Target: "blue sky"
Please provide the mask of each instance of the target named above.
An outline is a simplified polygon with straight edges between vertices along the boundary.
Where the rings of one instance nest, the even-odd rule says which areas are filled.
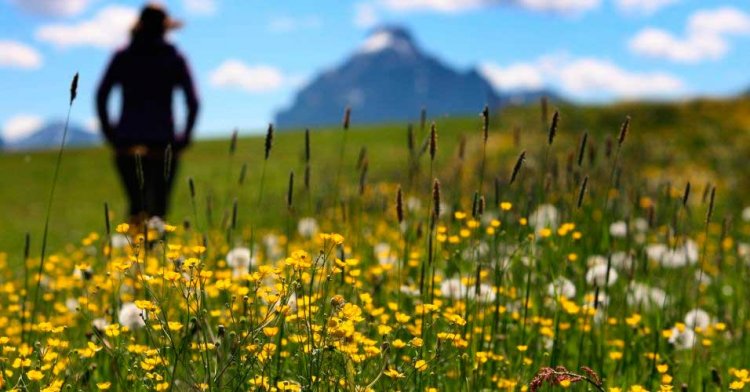
[[[244,134],[263,129],[276,111],[290,104],[297,89],[320,71],[336,66],[359,47],[373,28],[381,24],[398,24],[409,28],[423,49],[462,70],[477,66],[499,90],[548,87],[580,102],[607,102],[626,99],[681,99],[699,95],[728,96],[750,88],[750,5],[747,0],[361,0],[355,1],[172,0],[161,2],[186,26],[170,37],[189,58],[203,103],[197,133],[200,138],[227,135],[237,126]],[[21,137],[45,121],[64,116],[70,77],[77,71],[81,73],[80,98],[73,110],[73,120],[95,130],[93,92],[112,51],[126,42],[127,31],[144,1],[76,0],[0,0],[0,129],[6,138]]]

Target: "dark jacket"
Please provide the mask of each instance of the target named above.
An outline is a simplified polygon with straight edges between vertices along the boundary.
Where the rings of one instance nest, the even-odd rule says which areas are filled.
[[[189,144],[197,115],[199,103],[188,66],[185,59],[174,46],[161,39],[144,40],[134,37],[130,45],[116,53],[113,57],[99,86],[97,93],[97,110],[103,133],[109,142],[119,150],[138,145],[143,145],[155,148],[162,148],[171,143],[179,150]],[[185,128],[181,135],[176,135],[172,110],[173,94],[176,87],[183,90],[188,111]],[[117,125],[111,122],[107,108],[108,99],[112,89],[116,85],[122,89],[121,114]]]

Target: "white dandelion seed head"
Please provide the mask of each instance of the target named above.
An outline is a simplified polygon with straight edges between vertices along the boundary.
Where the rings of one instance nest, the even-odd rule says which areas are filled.
[[[605,265],[605,267],[607,263],[607,259],[605,256],[599,255],[592,255],[587,258],[587,259],[586,263],[587,267],[591,268],[598,265]]]
[[[108,321],[104,318],[97,318],[92,320],[92,326],[98,330],[101,331],[105,330],[106,327],[110,325]]]
[[[592,267],[588,270],[585,277],[586,281],[590,285],[594,285],[602,287],[606,284],[608,286],[612,286],[616,282],[618,278],[618,274],[616,270],[609,267],[609,272],[606,264],[602,265],[601,264]]]
[[[110,241],[112,248],[117,249],[122,249],[129,245],[130,244],[130,240],[128,236],[123,234],[117,233],[111,235]]]
[[[542,204],[528,217],[528,223],[531,227],[535,228],[538,234],[541,229],[548,228],[552,230],[558,229],[559,221],[559,213],[556,207],[550,204]]]
[[[319,226],[316,219],[312,217],[305,217],[300,219],[297,226],[297,230],[300,235],[305,238],[309,239],[313,237],[317,234],[319,230]]]
[[[624,221],[618,221],[610,224],[609,231],[611,236],[617,238],[623,238],[627,236],[628,232],[628,224]]]
[[[667,296],[665,291],[655,287],[651,287],[645,284],[637,282],[631,282],[631,283],[628,289],[627,297],[627,301],[630,306],[642,306],[646,309],[653,308],[659,308],[664,307]]]
[[[691,329],[695,329],[697,328],[704,329],[708,327],[711,322],[711,318],[707,312],[699,308],[697,308],[688,312],[684,318],[684,322],[687,327]]]
[[[675,346],[676,349],[692,349],[696,342],[696,335],[694,331],[689,328],[685,328],[681,331],[676,327],[671,329],[671,335],[669,339],[669,343]]]
[[[585,297],[586,299],[584,306],[592,308],[598,305],[598,309],[609,306],[609,296],[601,290],[597,293],[594,291],[587,293]]]
[[[66,308],[71,312],[75,312],[77,311],[79,306],[79,301],[76,299],[71,297],[66,299],[65,304]]]
[[[227,252],[226,259],[227,265],[233,268],[236,267],[248,267],[252,262],[250,249],[246,247],[237,247]]]
[[[381,242],[373,246],[373,252],[380,265],[392,265],[397,264],[398,260],[394,253],[391,251],[391,247],[389,243]]]
[[[699,254],[697,244],[689,238],[685,243],[672,249],[663,244],[654,244],[648,245],[646,251],[649,258],[660,263],[664,268],[679,268],[695,264],[698,260]]]
[[[118,314],[118,320],[121,325],[127,327],[132,330],[135,330],[145,326],[145,322],[142,316],[143,311],[136,306],[133,302],[125,302],[122,306]]]
[[[612,267],[624,271],[629,271],[633,269],[634,263],[633,256],[629,253],[620,251],[618,252],[612,253],[611,258],[611,263]]]
[[[713,281],[711,277],[704,271],[700,269],[699,269],[695,271],[694,275],[695,277],[696,283],[703,285],[710,285]]]
[[[496,298],[496,294],[491,285],[483,283],[479,285],[479,291],[478,296],[476,292],[475,287],[467,288],[467,297],[481,303],[490,303],[494,302]]]
[[[402,285],[399,289],[401,293],[411,297],[415,297],[419,296],[419,289],[415,287],[406,285]]]
[[[412,212],[416,212],[422,209],[422,204],[421,200],[413,196],[409,196],[406,200],[406,206],[408,211]]]
[[[576,297],[576,288],[574,284],[569,280],[563,277],[559,277],[550,283],[547,288],[547,292],[550,297],[556,298],[560,296],[570,299]]]
[[[464,295],[466,292],[465,288],[459,278],[456,277],[443,280],[440,285],[440,290],[443,297],[456,300],[463,299]]]
[[[639,217],[640,218],[636,218],[633,222],[633,226],[635,230],[642,233],[648,231],[649,227],[649,224],[647,220]]]
[[[156,216],[152,216],[147,222],[147,228],[151,230],[156,230],[159,234],[163,234],[165,231],[166,222],[160,217]]]

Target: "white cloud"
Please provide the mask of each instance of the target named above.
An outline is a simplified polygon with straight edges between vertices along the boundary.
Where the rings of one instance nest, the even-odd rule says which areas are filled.
[[[314,29],[318,28],[322,26],[322,22],[320,18],[316,16],[293,17],[287,16],[273,18],[269,23],[269,31],[276,33],[286,33],[299,30]]]
[[[380,0],[381,4],[386,8],[399,11],[418,11],[425,10],[449,13],[458,12],[481,7],[496,2],[485,0]]]
[[[196,15],[212,15],[216,13],[217,9],[217,0],[183,0],[183,6],[187,12]]]
[[[362,2],[355,5],[355,9],[354,24],[356,27],[368,29],[371,28],[379,23],[379,19],[377,9],[375,5],[371,3]]]
[[[581,97],[594,96],[601,92],[607,92],[619,97],[634,98],[648,96],[672,96],[680,92],[685,88],[683,82],[670,74],[659,72],[648,72],[644,73],[628,71],[608,61],[592,58],[583,58],[574,61],[562,68],[559,75],[561,84],[564,90]]]
[[[708,34],[746,34],[750,33],[750,15],[735,8],[729,7],[724,7],[712,10],[704,10],[696,11],[690,18],[688,22],[688,29],[692,32],[698,32]]]
[[[682,0],[617,0],[617,4],[620,9],[627,12],[645,14],[647,15],[652,14],[665,7],[677,3]]]
[[[721,36],[713,35],[706,35],[693,33],[689,35],[684,39],[678,38],[663,30],[654,28],[648,28],[643,30],[630,40],[629,46],[632,51],[638,54],[648,57],[667,59],[673,61],[690,63],[711,59],[716,60],[721,58],[728,52],[728,44]]]
[[[565,56],[546,56],[536,61],[525,63],[518,63],[503,67],[490,63],[483,64],[479,71],[497,88],[502,91],[510,91],[520,89],[538,89],[546,87],[560,90],[564,95],[583,100],[614,98],[668,97],[684,92],[685,87],[683,82],[674,76],[663,72],[636,72],[624,69],[609,61],[595,58],[569,58]]]
[[[72,16],[77,15],[84,11],[92,1],[90,0],[11,0],[12,3],[29,12],[45,15],[54,16]]]
[[[537,11],[542,11],[566,13],[579,13],[591,10],[598,7],[602,0],[517,0],[518,4],[526,8]]]
[[[41,128],[43,124],[43,120],[40,116],[25,114],[21,114],[11,118],[4,123],[2,128],[3,136],[7,141],[13,141],[21,139],[33,133]]]
[[[231,59],[224,62],[210,74],[209,81],[211,85],[218,88],[237,89],[252,93],[269,92],[283,87],[286,81],[284,75],[276,68],[266,65],[248,65],[239,60]]]
[[[717,9],[697,11],[688,19],[685,37],[677,37],[670,33],[661,29],[653,28],[645,28],[630,40],[629,45],[632,52],[648,57],[667,59],[675,62],[692,63],[708,60],[717,60],[723,58],[730,49],[728,39],[730,35],[750,35],[750,15],[734,8],[726,7]]]
[[[522,89],[527,90],[532,90],[541,89],[545,85],[543,74],[538,66],[531,64],[525,64],[521,63],[503,67],[490,63],[485,63],[479,66],[479,72],[483,75],[497,88],[504,91],[509,91]]]
[[[133,8],[113,5],[102,9],[90,19],[71,24],[53,24],[40,27],[36,32],[37,39],[50,43],[60,48],[82,46],[91,46],[99,48],[113,48],[126,42],[130,30],[137,19],[138,12]]]
[[[28,69],[36,69],[42,66],[42,57],[40,53],[33,48],[19,42],[6,40],[0,40],[0,67]]]
[[[380,4],[387,9],[398,11],[433,11],[445,13],[456,13],[485,7],[511,4],[535,11],[569,13],[578,13],[590,10],[597,7],[601,4],[601,0],[492,0],[380,0]]]

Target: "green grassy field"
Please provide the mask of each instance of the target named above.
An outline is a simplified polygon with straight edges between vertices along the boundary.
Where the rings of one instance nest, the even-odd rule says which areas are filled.
[[[147,228],[122,226],[124,203],[107,149],[65,151],[52,210],[49,253],[39,261],[39,245],[55,157],[54,152],[4,154],[0,159],[3,181],[0,247],[9,253],[0,259],[0,387],[23,390],[210,391],[227,390],[290,391],[537,391],[558,390],[627,392],[687,390],[745,390],[750,384],[750,312],[747,282],[750,277],[750,217],[743,216],[750,184],[745,162],[750,144],[750,99],[697,101],[675,104],[635,103],[601,107],[560,106],[558,122],[541,116],[539,106],[513,107],[492,115],[485,140],[481,118],[435,119],[436,129],[416,127],[414,143],[408,143],[406,124],[319,130],[311,133],[310,188],[303,187],[305,138],[303,132],[276,133],[269,160],[264,161],[264,137],[243,137],[231,156],[228,140],[199,141],[184,156],[168,226]],[[31,257],[24,262],[21,249],[25,232],[32,235]],[[105,233],[104,202],[112,205],[112,236]],[[235,226],[228,224],[235,198],[238,218]],[[195,183],[195,197],[189,193],[188,177]],[[290,200],[289,175],[295,174]]]
[[[691,181],[698,189],[707,183],[718,184],[721,202],[739,208],[746,200],[743,192],[721,192],[725,189],[750,189],[750,176],[745,162],[750,153],[750,99],[735,100],[706,100],[675,104],[649,104],[637,103],[598,107],[561,106],[560,134],[565,135],[555,150],[563,168],[567,156],[577,149],[576,141],[585,130],[590,134],[589,144],[595,146],[601,155],[606,151],[606,138],[616,134],[617,126],[627,114],[632,116],[631,142],[625,146],[624,170],[641,174],[652,183]],[[194,219],[187,186],[188,176],[195,180],[200,219],[205,219],[207,199],[212,199],[217,223],[230,207],[232,198],[238,197],[241,217],[259,209],[257,218],[264,224],[275,224],[278,212],[282,210],[288,175],[293,170],[301,181],[303,172],[304,136],[301,131],[276,133],[272,156],[267,167],[267,196],[261,208],[257,208],[257,191],[262,169],[264,135],[240,137],[236,156],[229,160],[229,140],[203,140],[196,142],[183,158],[169,220],[176,223]],[[65,152],[51,218],[50,242],[52,250],[77,241],[90,232],[104,229],[103,204],[108,201],[114,213],[113,221],[124,221],[125,202],[110,152],[103,148],[73,149]],[[39,244],[56,152],[16,152],[0,155],[0,182],[6,185],[0,195],[1,249],[17,255],[23,247],[25,233],[30,233],[36,249]],[[405,182],[407,175],[406,124],[352,128],[343,159],[345,180],[357,181],[356,164],[361,148],[366,147],[370,164],[369,177],[371,181]],[[506,181],[514,159],[522,149],[532,149],[544,141],[547,129],[542,129],[539,106],[508,108],[499,114],[493,113],[486,181],[489,187],[496,176]],[[312,192],[316,201],[330,193],[339,160],[341,129],[324,129],[312,131]],[[447,174],[455,168],[461,136],[468,137],[467,147],[470,164],[475,164],[480,145],[476,137],[481,120],[477,117],[464,119],[435,119],[440,136],[439,169]],[[236,186],[243,163],[247,165],[247,177],[243,187]],[[420,131],[418,122],[414,133],[423,138],[428,130]],[[513,140],[516,127],[519,139]]]

